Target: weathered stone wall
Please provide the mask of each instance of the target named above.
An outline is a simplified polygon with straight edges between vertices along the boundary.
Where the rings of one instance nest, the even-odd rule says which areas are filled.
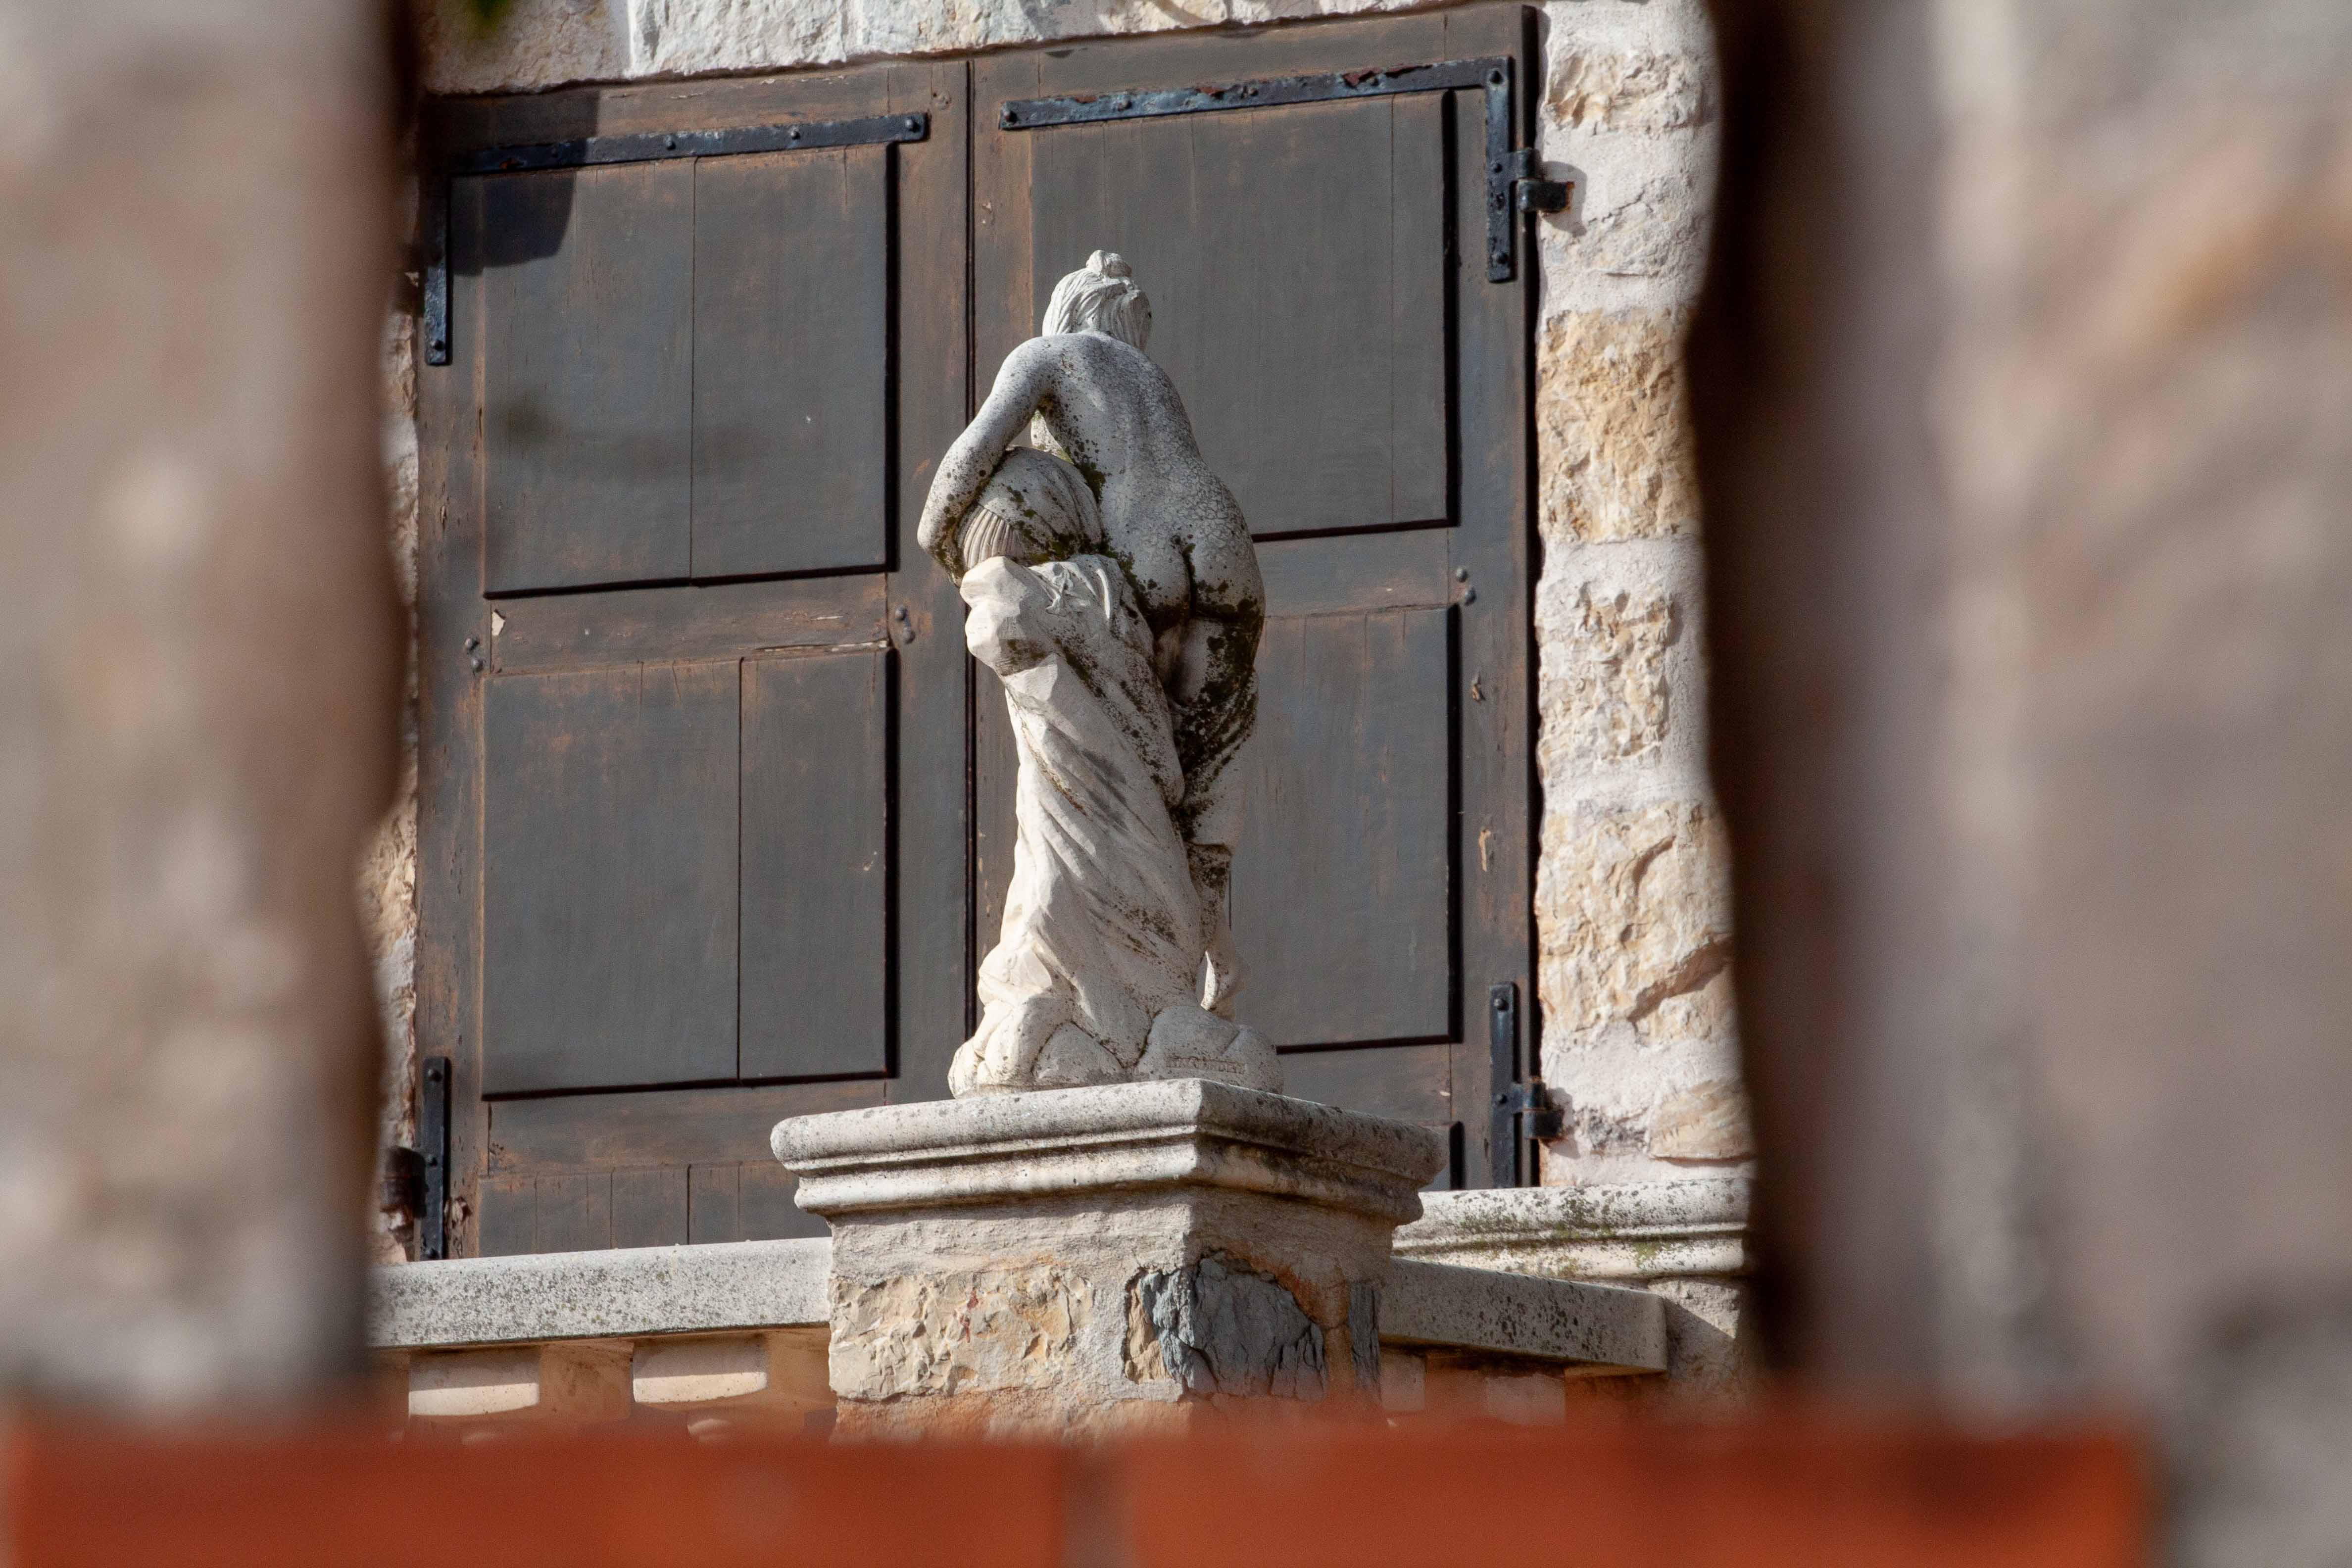
[[[399,782],[395,803],[378,826],[361,867],[359,895],[362,929],[367,936],[384,1045],[380,1090],[378,1156],[415,1141],[415,1104],[416,789],[417,762],[415,631],[417,532],[417,451],[414,314],[397,309],[387,321],[383,350],[383,450],[394,584],[405,626],[406,666],[400,711]],[[374,1261],[397,1261],[413,1252],[412,1215],[395,1193],[380,1201],[370,1241]]]
[[[1548,1152],[1546,1183],[1647,1180],[1739,1166],[1749,1152],[1730,999],[1725,847],[1706,778],[1698,519],[1681,372],[1682,340],[1701,279],[1716,158],[1712,55],[1704,5],[1696,0],[1592,1],[1549,7],[1540,144],[1546,161],[1578,182],[1572,211],[1545,223],[1537,365],[1538,503],[1542,563],[1535,597],[1542,803],[1536,906],[1544,1075],[1568,1110],[1567,1135]]]
[[[1962,0],[1935,6],[1720,0],[1727,160],[1714,273],[1689,355],[1717,582],[1718,785],[1738,833],[1739,984],[1766,1163],[1759,1248],[1778,1358],[1801,1376],[1869,1389],[1930,1378],[1956,1404],[2136,1409],[2172,1448],[2173,1563],[2318,1563],[2352,1552],[2352,11],[2336,0]]]
[[[0,149],[0,637],[9,674],[0,715],[0,1397],[147,1409],[257,1406],[313,1396],[359,1365],[362,1279],[353,1229],[363,1205],[374,1037],[349,880],[371,821],[391,793],[397,638],[383,549],[369,371],[391,256],[392,117],[381,6],[348,0],[290,7],[257,0],[89,0],[0,8],[0,76],[9,108]]]
[[[1722,838],[1705,776],[1697,511],[1684,408],[1680,343],[1702,271],[1715,161],[1713,69],[1704,0],[1560,0],[1545,9],[1540,148],[1549,167],[1577,182],[1573,210],[1543,222],[1537,407],[1541,569],[1536,596],[1542,816],[1537,905],[1543,1072],[1570,1110],[1569,1135],[1549,1149],[1547,1183],[1641,1180],[1742,1167],[1749,1149],[1727,975],[1729,931]],[[1054,7],[929,1],[856,6],[802,0],[516,0],[488,32],[455,0],[427,0],[424,79],[431,92],[484,92],[656,75],[774,68],[1185,26],[1414,9],[1382,0],[1279,0],[1173,9],[1107,0]],[[391,1050],[386,1137],[405,1131],[413,1052],[414,790],[388,821],[365,881]],[[414,605],[414,374],[404,327],[389,342],[390,467],[404,589]]]

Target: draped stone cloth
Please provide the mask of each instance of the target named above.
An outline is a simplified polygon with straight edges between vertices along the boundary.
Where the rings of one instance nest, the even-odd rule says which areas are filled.
[[[1203,957],[1200,902],[1172,812],[1186,791],[1165,693],[1151,666],[1152,635],[1118,563],[1103,554],[1080,554],[1029,567],[1000,555],[970,567],[961,581],[968,647],[1001,680],[1020,750],[1014,868],[999,942],[981,966],[982,1026],[958,1056],[950,1086],[959,1097],[995,1084],[1046,1088],[1125,1079],[1138,1066],[1160,1014],[1197,1012]]]

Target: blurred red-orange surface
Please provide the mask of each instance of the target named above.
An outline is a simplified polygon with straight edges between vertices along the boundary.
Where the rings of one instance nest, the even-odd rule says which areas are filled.
[[[1083,1449],[1020,1445],[852,1445],[751,1437],[708,1446],[674,1435],[517,1436],[478,1445],[396,1438],[360,1426],[167,1431],[20,1421],[7,1436],[4,1496],[12,1568],[367,1568],[457,1562],[514,1568],[792,1568],[795,1565],[1201,1568],[1205,1563],[1317,1568],[1552,1559],[1589,1568],[2126,1568],[2145,1562],[2148,1491],[2137,1447],[2118,1432],[2083,1429],[1990,1436],[1885,1422],[1782,1413],[1714,1423],[1622,1422],[1529,1433],[1486,1425],[1393,1433],[1372,1426],[1298,1426]]]

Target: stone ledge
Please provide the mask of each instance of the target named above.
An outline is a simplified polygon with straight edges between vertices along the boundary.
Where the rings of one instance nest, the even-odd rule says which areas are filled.
[[[831,1244],[823,1238],[544,1255],[389,1266],[375,1271],[370,1342],[380,1351],[421,1351],[582,1340],[632,1341],[721,1332],[823,1326],[829,1321],[825,1282]],[[1642,1292],[1429,1264],[1398,1262],[1381,1297],[1381,1341],[1619,1369],[1654,1370],[1664,1363],[1659,1300]]]
[[[1423,1217],[1396,1231],[1393,1248],[1399,1258],[1573,1280],[1639,1282],[1684,1278],[1743,1276],[1748,1270],[1747,1221],[1752,1188],[1749,1177],[1731,1176],[1580,1187],[1466,1191],[1425,1194]]]
[[[799,1206],[825,1216],[1023,1200],[1167,1185],[1221,1188],[1297,1199],[1396,1224],[1422,1214],[1418,1189],[1444,1163],[1442,1142],[1426,1129],[1207,1080],[1192,1079],[1028,1092],[847,1110],[780,1122],[771,1143],[776,1157],[800,1177]]]
[[[814,1238],[540,1255],[394,1265],[376,1268],[372,1284],[370,1342],[378,1349],[425,1349],[578,1339],[619,1339],[825,1324],[829,1241]]]
[[[1642,1290],[1496,1273],[1490,1270],[1401,1260],[1393,1263],[1381,1299],[1380,1336],[1384,1347],[1391,1343],[1472,1351],[1577,1363],[1596,1373],[1621,1371],[1657,1372],[1667,1367],[1667,1332],[1664,1300]]]

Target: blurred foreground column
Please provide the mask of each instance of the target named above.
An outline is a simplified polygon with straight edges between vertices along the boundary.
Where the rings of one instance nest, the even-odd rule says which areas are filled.
[[[2158,1417],[2176,1454],[2181,1540],[2189,1561],[2338,1562],[2352,1542],[2352,11],[2336,0],[1947,0],[1947,4],[1719,0],[1727,118],[1720,233],[1691,359],[1708,535],[1719,787],[1735,832],[1740,1007],[1767,1169],[1760,1202],[1769,1313],[1784,1363],[1831,1380],[1937,1382],[1955,1403],[2033,1409],[2080,1400],[2124,1404]]]
[[[0,5],[0,1394],[142,1409],[268,1405],[315,1391],[356,1363],[374,1029],[353,910],[354,855],[390,795],[395,647],[376,456],[375,352],[390,267],[385,7],[360,0],[20,3]]]

